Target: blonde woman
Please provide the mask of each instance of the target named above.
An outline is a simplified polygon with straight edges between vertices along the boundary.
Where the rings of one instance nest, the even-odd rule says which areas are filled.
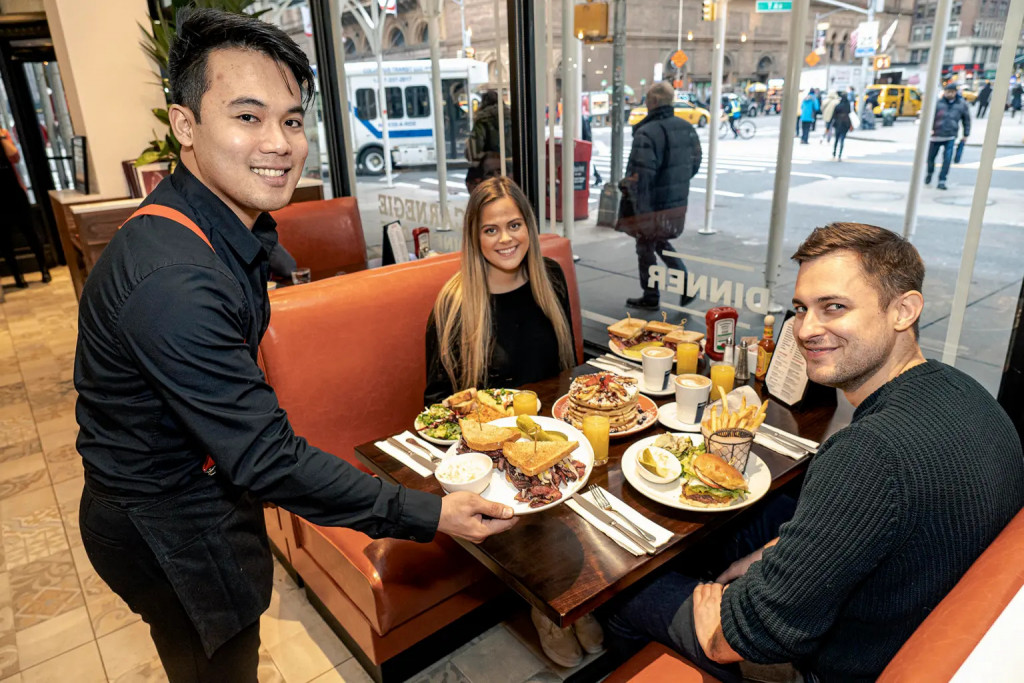
[[[428,406],[459,390],[470,387],[485,388],[514,387],[547,378],[576,365],[566,280],[559,264],[541,255],[537,221],[521,189],[507,177],[485,179],[472,193],[465,215],[460,271],[447,282],[437,299],[428,322],[426,338],[427,376],[425,401]],[[545,654],[561,667],[574,667],[582,661],[581,647],[592,653],[602,650],[603,633],[597,621],[589,615],[577,621],[573,627],[561,629],[535,609],[530,610]]]

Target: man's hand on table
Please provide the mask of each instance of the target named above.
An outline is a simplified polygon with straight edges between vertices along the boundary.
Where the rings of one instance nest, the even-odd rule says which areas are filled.
[[[475,543],[480,543],[490,535],[506,531],[511,528],[518,522],[518,518],[514,517],[512,507],[486,500],[477,494],[466,492],[456,492],[443,496],[441,513],[437,531]]]
[[[701,647],[708,658],[720,664],[727,664],[741,661],[742,657],[732,649],[723,634],[721,623],[721,602],[726,587],[716,582],[697,585],[693,594],[693,618],[695,634]]]

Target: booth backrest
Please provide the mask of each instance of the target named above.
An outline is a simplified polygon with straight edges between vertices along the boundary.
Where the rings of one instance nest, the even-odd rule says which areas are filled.
[[[1006,607],[1024,585],[1024,511],[1017,514],[975,562],[956,585],[922,623],[898,652],[879,678],[880,683],[898,683],[906,681],[949,681],[958,670]],[[1008,678],[997,677],[990,680],[1012,680],[1008,672]]]
[[[459,269],[458,253],[354,273],[297,287],[284,288],[271,292],[272,313],[270,325],[260,348],[261,364],[297,434],[312,444],[353,462],[355,445],[412,427],[413,417],[422,409],[425,384],[425,334],[428,317],[440,288]],[[550,235],[541,237],[542,253],[560,263],[568,283],[578,363],[582,361],[580,305],[569,240]]]
[[[364,267],[366,260],[366,247],[357,202],[352,196],[333,199],[293,203],[271,214],[276,222],[280,243],[296,260],[298,266],[310,268],[314,273],[351,269],[355,266]]]

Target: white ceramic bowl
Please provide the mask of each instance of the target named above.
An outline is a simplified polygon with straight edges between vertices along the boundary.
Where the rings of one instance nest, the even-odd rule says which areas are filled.
[[[656,484],[665,484],[673,482],[681,476],[682,472],[682,468],[678,459],[669,450],[654,446],[648,446],[644,450],[649,450],[651,454],[661,467],[667,467],[671,473],[668,477],[660,477],[643,466],[639,461],[643,453],[643,449],[637,454],[636,467],[639,474],[644,478]]]
[[[444,489],[450,493],[457,491],[467,491],[480,494],[490,485],[493,463],[490,457],[481,453],[469,452],[446,457],[436,468],[434,476]],[[459,470],[476,471],[476,476],[470,478],[452,476]]]

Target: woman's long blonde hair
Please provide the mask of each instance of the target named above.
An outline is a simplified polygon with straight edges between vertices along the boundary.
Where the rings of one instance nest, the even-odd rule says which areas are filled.
[[[439,340],[440,360],[455,390],[485,385],[488,375],[488,367],[494,345],[487,273],[488,264],[481,249],[480,223],[483,207],[504,197],[511,199],[523,216],[528,232],[529,248],[520,268],[525,269],[533,297],[552,324],[557,338],[560,368],[569,368],[576,364],[570,327],[547,271],[541,252],[536,218],[522,190],[508,177],[486,179],[473,191],[465,213],[460,271],[450,278],[436,300],[433,311]]]

